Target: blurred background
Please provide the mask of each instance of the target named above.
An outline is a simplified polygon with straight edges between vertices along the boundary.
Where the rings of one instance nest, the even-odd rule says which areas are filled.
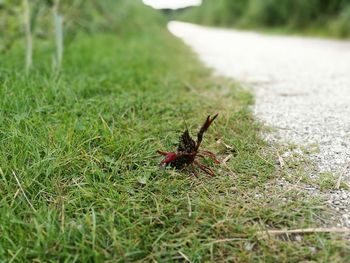
[[[202,0],[143,0],[144,4],[160,9],[167,15],[167,19],[173,19],[215,26],[234,27],[248,29],[260,29],[275,30],[281,32],[294,32],[345,38],[350,35],[350,0]],[[147,8],[140,7],[138,0],[105,0],[101,1],[95,0],[84,1],[80,0],[0,0],[0,52],[7,52],[19,38],[23,37],[25,28],[29,29],[33,37],[42,39],[49,38],[49,34],[54,35],[57,39],[62,38],[64,31],[65,43],[70,42],[78,32],[83,32],[93,33],[99,31],[113,31],[117,32],[126,31],[135,27],[141,30],[156,24],[164,23],[165,19],[159,15],[157,16]],[[29,25],[29,27],[23,27],[23,23]]]
[[[0,52],[6,52],[21,38],[22,38],[28,29],[33,38],[44,40],[52,37],[57,38],[62,37],[62,30],[64,33],[64,40],[65,44],[70,42],[79,32],[92,33],[112,31],[114,32],[131,31],[136,28],[141,30],[145,23],[148,27],[160,22],[160,16],[157,17],[151,10],[140,5],[140,1],[136,0],[127,1],[125,0],[105,0],[101,1],[97,0],[27,0],[0,0]]]
[[[235,27],[247,29],[270,29],[279,31],[283,33],[295,32],[336,37],[348,37],[350,33],[350,0],[202,0],[145,0],[144,2],[156,8],[167,8],[169,9],[178,8],[176,12],[171,12],[173,19],[183,20],[196,23],[215,26]]]

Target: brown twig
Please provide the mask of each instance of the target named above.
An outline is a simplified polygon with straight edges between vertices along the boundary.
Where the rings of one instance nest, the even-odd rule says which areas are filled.
[[[187,194],[188,208],[189,212],[188,213],[188,217],[191,217],[192,213],[192,207],[190,198],[189,194]]]
[[[303,229],[281,230],[266,230],[257,232],[258,235],[263,236],[276,236],[280,235],[297,234],[303,234],[322,233],[350,233],[350,228],[305,228]]]
[[[28,198],[26,194],[19,181],[19,180],[14,171],[12,171],[13,175],[14,176],[16,181],[22,192],[26,200],[34,212],[36,212],[36,210]]]
[[[238,241],[245,241],[249,239],[245,238],[238,237],[236,238],[228,238],[215,240],[209,243],[211,244],[224,243]]]
[[[285,161],[284,160],[281,156],[277,150],[277,154],[280,168],[283,169],[285,165]]]
[[[228,161],[234,156],[231,154],[230,154],[224,158],[222,162],[222,164],[226,166]]]
[[[190,259],[183,253],[184,252],[178,251],[182,258],[186,260],[184,261],[191,262]]]
[[[350,162],[348,162],[344,167],[342,171],[341,171],[335,186],[335,190],[336,188],[337,190],[341,187],[340,186],[342,179],[344,176],[347,170],[350,166]]]

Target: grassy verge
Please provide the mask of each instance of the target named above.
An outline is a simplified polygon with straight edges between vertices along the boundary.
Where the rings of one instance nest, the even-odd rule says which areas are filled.
[[[322,37],[348,38],[350,34],[350,7],[348,1],[338,0],[333,0],[327,1],[323,0],[303,1],[287,0],[283,1],[273,0],[262,1],[258,0],[238,0],[234,1],[228,0],[216,0],[218,1],[205,0],[201,6],[197,7],[189,8],[183,11],[174,12],[173,16],[180,20],[212,26],[229,27],[233,27],[242,29],[257,30],[270,33],[308,35]]]
[[[164,262],[188,259],[193,262],[230,260],[238,262],[256,261],[267,262],[295,262],[303,260],[317,260],[327,262],[343,261],[349,254],[344,242],[325,234],[313,234],[299,238],[261,238],[256,232],[268,228],[295,228],[315,226],[316,215],[321,209],[319,201],[292,187],[288,190],[278,187],[274,156],[267,151],[267,146],[259,136],[260,126],[254,121],[248,107],[252,102],[252,96],[226,80],[212,78],[209,71],[203,68],[185,46],[162,29],[153,28],[151,32],[130,32],[119,35],[103,34],[92,36],[80,35],[66,50],[63,70],[59,76],[50,74],[49,65],[50,55],[36,54],[43,61],[30,76],[24,76],[21,69],[22,50],[18,48],[1,57],[0,82],[0,260],[18,262],[32,261],[45,262],[159,261]],[[221,115],[206,135],[203,146],[215,152],[221,159],[233,154],[226,166],[217,166],[215,179],[201,174],[198,179],[184,171],[163,170],[158,167],[159,159],[155,154],[156,149],[175,150],[179,134],[183,131],[186,122],[194,134],[207,115],[217,112]],[[217,143],[218,138],[230,147]]]

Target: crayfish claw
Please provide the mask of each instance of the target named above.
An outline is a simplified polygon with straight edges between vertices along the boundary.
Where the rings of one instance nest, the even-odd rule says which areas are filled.
[[[211,117],[209,114],[205,122],[198,133],[197,136],[196,150],[198,150],[199,147],[203,139],[203,135],[208,129],[212,123],[217,117],[219,114],[220,113],[216,113],[211,119]]]
[[[157,149],[157,153],[166,157],[165,158],[163,161],[161,161],[160,165],[162,166],[166,166],[170,164],[172,162],[176,160],[178,156],[175,152],[166,152],[158,150]]]
[[[161,155],[165,156],[169,153],[159,150],[158,150],[155,152]]]

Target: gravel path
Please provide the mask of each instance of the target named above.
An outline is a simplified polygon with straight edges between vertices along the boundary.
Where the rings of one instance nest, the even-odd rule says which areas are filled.
[[[350,159],[350,42],[346,41],[324,40],[313,38],[278,36],[269,36],[251,32],[209,28],[181,22],[171,22],[168,27],[173,34],[181,38],[198,53],[201,59],[206,65],[215,69],[218,74],[234,78],[242,82],[252,83],[256,94],[255,114],[260,119],[276,129],[269,139],[281,142],[290,142],[304,146],[317,145],[319,151],[311,156],[318,168],[318,172],[330,172],[336,175],[343,173],[344,179],[350,182],[350,169],[347,165]],[[332,195],[329,199],[339,201]],[[345,224],[350,226],[350,218]],[[350,203],[345,206],[350,209]]]

